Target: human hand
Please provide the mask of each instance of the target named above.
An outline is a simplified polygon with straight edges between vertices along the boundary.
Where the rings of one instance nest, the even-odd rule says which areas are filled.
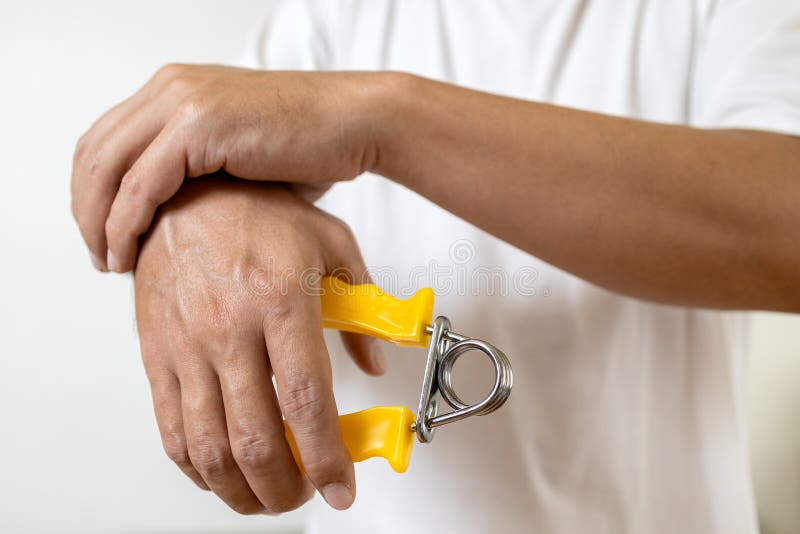
[[[323,212],[281,186],[211,178],[187,184],[160,212],[142,247],[135,273],[136,312],[143,360],[151,386],[157,420],[166,454],[200,487],[211,490],[239,513],[280,513],[301,506],[318,488],[331,506],[340,510],[351,506],[355,492],[354,470],[340,436],[336,406],[331,385],[331,368],[322,333],[320,299],[303,286],[319,280],[318,275],[352,273],[354,282],[366,269],[350,230],[339,220]],[[369,374],[382,374],[385,364],[375,339],[343,333],[344,342],[357,364]],[[284,435],[283,414],[294,435],[307,477],[299,472]]]
[[[135,94],[105,114],[80,138],[74,156],[72,180],[72,210],[97,268],[125,272],[133,268],[136,259],[139,236],[147,230],[157,207],[176,193],[186,176],[197,177],[222,170],[241,179],[298,183],[304,193],[317,195],[333,182],[353,178],[370,168],[376,156],[367,119],[371,116],[371,95],[381,79],[377,73],[273,72],[215,66],[187,65],[166,65]]]

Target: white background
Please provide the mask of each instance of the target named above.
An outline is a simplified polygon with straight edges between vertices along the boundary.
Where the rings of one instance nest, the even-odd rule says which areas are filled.
[[[72,2],[0,0],[0,533],[73,532],[281,532],[301,524],[302,512],[279,518],[244,518],[230,512],[211,495],[197,490],[162,454],[135,336],[130,279],[94,273],[69,212],[69,176],[72,149],[78,137],[99,114],[138,88],[160,64],[172,61],[225,62],[238,56],[268,3],[256,0],[131,2],[87,1]],[[791,316],[759,315],[755,322],[751,367],[750,415],[753,432],[754,470],[764,534],[795,534],[800,531],[800,319]]]

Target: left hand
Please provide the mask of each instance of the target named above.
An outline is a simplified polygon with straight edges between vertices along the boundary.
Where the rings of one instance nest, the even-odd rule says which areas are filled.
[[[323,190],[331,182],[352,179],[370,168],[376,155],[367,123],[376,73],[274,72],[215,66],[187,65],[165,65],[135,94],[106,113],[81,138],[75,150],[72,179],[72,210],[97,268],[125,273],[135,266],[139,237],[149,228],[156,208],[177,192],[185,177],[196,177],[222,170],[236,177],[253,180],[295,182],[312,191]]]
[[[232,508],[242,513],[281,513],[302,505],[318,489],[333,508],[344,509],[354,501],[355,479],[352,462],[341,437],[333,391],[330,362],[322,332],[319,278],[323,275],[343,276],[355,283],[365,280],[366,268],[353,235],[345,224],[282,187],[212,177],[185,185],[159,212],[142,246],[135,272],[136,315],[144,365],[151,385],[156,416],[165,451],[187,476],[203,489],[211,489]],[[342,341],[354,360],[367,374],[379,375],[386,365],[376,339],[342,332]],[[300,474],[286,439],[282,415],[292,429],[307,476]]]

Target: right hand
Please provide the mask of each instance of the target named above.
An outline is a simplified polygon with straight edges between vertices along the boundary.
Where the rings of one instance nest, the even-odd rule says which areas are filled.
[[[205,176],[222,170],[239,178],[257,181],[297,183],[306,195],[317,195],[335,181],[352,179],[370,168],[376,160],[373,121],[376,98],[388,85],[384,74],[372,72],[293,72],[265,71],[210,65],[169,65],[159,70],[138,92],[105,114],[81,138],[75,150],[72,180],[73,212],[97,267],[127,273],[135,264],[139,236],[147,231],[156,209],[176,193],[187,176]]]
[[[357,244],[346,225],[280,186],[209,179],[186,184],[161,211],[143,246],[135,271],[136,312],[144,363],[151,387],[160,432],[167,455],[200,487],[211,490],[239,513],[280,513],[301,506],[317,488],[334,509],[350,507],[355,495],[354,468],[340,436],[329,358],[322,334],[320,297],[303,287],[302,273],[330,274],[339,269],[355,274],[354,282],[366,272]],[[344,342],[357,364],[369,374],[382,374],[385,364],[375,339],[343,333]],[[294,434],[307,476],[300,474],[285,437],[282,415]]]

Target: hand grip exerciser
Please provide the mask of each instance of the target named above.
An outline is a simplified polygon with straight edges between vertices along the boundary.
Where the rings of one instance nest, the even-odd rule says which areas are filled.
[[[510,363],[504,353],[485,341],[469,338],[452,332],[450,322],[446,317],[440,316],[433,319],[434,294],[432,288],[422,288],[407,300],[397,299],[371,284],[351,285],[338,278],[326,277],[320,282],[323,327],[373,336],[398,345],[427,347],[427,362],[424,372],[419,405],[416,415],[406,406],[375,407],[339,417],[342,439],[353,461],[357,462],[373,457],[385,457],[395,471],[401,473],[408,468],[414,436],[425,444],[433,439],[434,428],[475,415],[486,415],[498,409],[509,397],[512,386],[512,371]],[[459,357],[469,351],[481,351],[493,363],[495,378],[492,389],[482,401],[469,405],[463,402],[453,389],[451,379],[453,366]],[[296,461],[302,467],[292,434],[286,425],[286,435]],[[443,414],[438,413],[439,396],[453,409]]]

